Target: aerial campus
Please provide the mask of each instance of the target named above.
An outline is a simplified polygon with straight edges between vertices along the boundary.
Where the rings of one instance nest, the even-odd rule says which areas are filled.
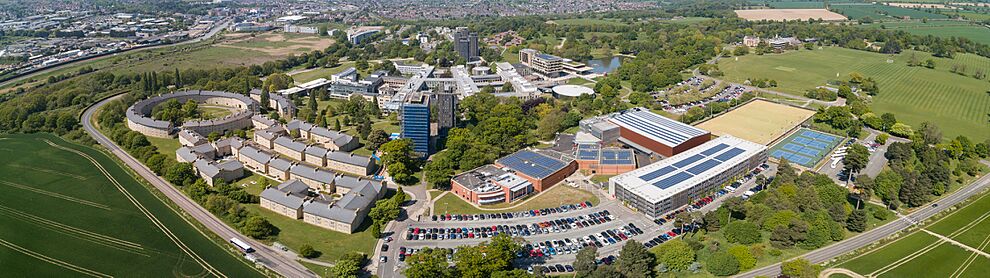
[[[0,273],[11,277],[116,276],[335,277],[983,277],[990,268],[990,75],[990,5],[977,1],[818,1],[812,0],[526,1],[177,1],[15,1],[0,2],[0,224]]]

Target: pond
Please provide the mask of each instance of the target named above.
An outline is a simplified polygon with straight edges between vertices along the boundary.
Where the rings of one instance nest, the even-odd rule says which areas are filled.
[[[598,74],[610,73],[617,69],[621,64],[622,57],[618,56],[609,56],[605,57],[597,58],[586,61],[587,66],[591,67],[593,73],[600,73]]]

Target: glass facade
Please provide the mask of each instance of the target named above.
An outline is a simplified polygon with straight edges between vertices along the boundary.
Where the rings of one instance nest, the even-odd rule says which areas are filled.
[[[404,103],[401,108],[401,138],[408,138],[412,140],[414,151],[422,154],[427,157],[431,152],[429,141],[430,133],[430,110],[428,105],[424,104]]]

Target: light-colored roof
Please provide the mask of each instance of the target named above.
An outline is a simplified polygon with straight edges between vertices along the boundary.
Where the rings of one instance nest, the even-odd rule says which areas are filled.
[[[297,142],[288,137],[277,137],[273,142],[275,145],[279,145],[294,151],[299,152],[303,152],[307,146],[305,143]]]
[[[608,179],[617,186],[623,188],[651,202],[656,203],[692,187],[750,159],[766,149],[766,146],[729,136],[723,136],[671,157],[629,172]]]
[[[189,161],[194,161],[200,158],[197,154],[193,153],[191,149],[187,147],[183,146],[176,150],[176,154],[184,160]]]
[[[275,187],[266,188],[260,195],[261,198],[269,200],[278,204],[292,208],[299,208],[305,201],[307,192],[309,187],[300,181],[295,179],[291,179]]]
[[[269,167],[272,168],[282,171],[286,171],[290,169],[291,168],[293,163],[291,161],[281,158],[277,158],[272,160],[269,162]]]
[[[365,167],[372,163],[370,158],[365,156],[355,155],[351,153],[337,151],[333,151],[326,154],[327,159],[347,164]]]
[[[252,146],[245,146],[239,151],[239,155],[262,164],[266,164],[275,157],[273,154],[267,153],[260,150]]]
[[[560,85],[553,87],[552,91],[558,95],[571,97],[575,97],[586,94],[590,95],[594,94],[594,90],[588,87],[577,85]]]
[[[334,173],[329,171],[316,168],[303,164],[299,164],[291,168],[290,172],[293,177],[304,178],[327,184],[332,184],[334,179]]]
[[[627,110],[616,113],[611,119],[612,123],[655,141],[671,147],[677,146],[693,138],[701,136],[708,136],[708,132],[704,130],[670,119],[654,113],[645,108],[634,108]]]

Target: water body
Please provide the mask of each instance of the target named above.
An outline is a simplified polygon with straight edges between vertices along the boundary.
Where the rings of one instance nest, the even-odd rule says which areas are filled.
[[[587,65],[592,68],[591,72],[602,74],[606,73],[610,73],[618,69],[621,64],[622,57],[618,56],[609,56],[607,57],[597,58],[586,61]]]

